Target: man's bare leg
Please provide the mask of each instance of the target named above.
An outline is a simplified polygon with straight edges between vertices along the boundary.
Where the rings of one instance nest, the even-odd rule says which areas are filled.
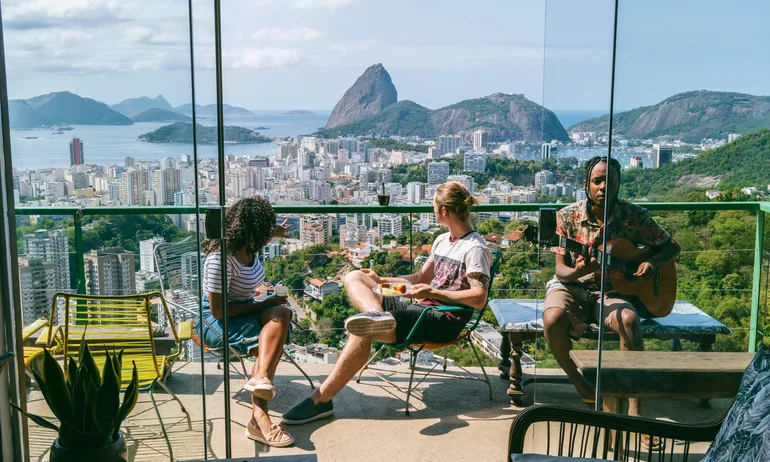
[[[348,297],[353,305],[359,312],[374,311],[382,311],[382,297],[374,293],[372,289],[378,286],[370,277],[360,271],[351,271],[344,278],[344,286],[347,293]]]
[[[388,334],[383,334],[379,336],[375,336],[361,337],[353,335],[349,335],[347,343],[343,349],[338,360],[330,374],[320,387],[315,390],[310,396],[315,403],[322,402],[326,402],[332,399],[355,375],[366,363],[370,356],[372,340],[377,340],[389,343],[394,343],[396,339],[395,331]]]
[[[570,352],[573,348],[573,344],[568,333],[568,329],[570,324],[567,313],[564,309],[556,307],[544,309],[543,315],[544,331],[546,340],[554,356],[562,369],[567,375],[570,381],[584,400],[593,400],[595,391],[591,386],[587,384],[579,372],[577,367],[570,356]]]
[[[617,298],[605,297],[605,325],[617,333],[620,338],[620,347],[622,351],[644,351],[644,346],[643,339],[641,333],[640,319],[634,307],[628,302],[622,299]],[[641,401],[637,398],[629,398],[629,409],[628,414],[634,416],[641,416]]]

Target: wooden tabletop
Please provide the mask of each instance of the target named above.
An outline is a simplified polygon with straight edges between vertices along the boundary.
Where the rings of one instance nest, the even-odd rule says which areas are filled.
[[[744,372],[754,355],[753,353],[683,352],[639,351],[603,351],[602,356],[601,378],[603,394],[608,396],[629,397],[676,396],[695,396],[705,398],[732,398],[736,395]],[[596,382],[598,350],[573,350],[570,354],[583,375],[591,383]]]
[[[753,357],[753,353],[694,352],[645,351],[602,351],[602,370],[644,371],[672,371],[705,372],[718,371],[728,373],[743,373]],[[597,369],[598,350],[573,350],[570,355],[580,370]]]

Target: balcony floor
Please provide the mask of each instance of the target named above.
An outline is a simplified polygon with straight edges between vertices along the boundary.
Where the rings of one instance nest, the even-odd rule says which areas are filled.
[[[317,453],[320,461],[408,460],[412,461],[461,460],[491,461],[507,459],[508,434],[512,419],[521,408],[509,406],[505,391],[509,382],[492,375],[493,401],[489,401],[485,384],[479,382],[446,378],[459,371],[451,366],[445,374],[439,368],[421,384],[411,403],[411,417],[404,416],[404,399],[409,377],[408,369],[377,367],[386,382],[367,372],[359,385],[352,381],[335,399],[335,417],[296,427],[286,426],[297,442],[292,447],[271,449],[247,439],[242,435],[250,413],[250,396],[239,389],[245,381],[240,374],[231,374],[232,457]],[[203,429],[205,423],[209,458],[225,458],[223,372],[212,363],[205,363],[206,383],[206,419],[204,423],[200,387],[200,363],[178,364],[167,383],[178,395],[189,411],[189,419],[159,386],[156,396],[172,443],[175,460],[203,459],[204,454]],[[123,428],[128,440],[130,461],[168,461],[168,451],[148,395],[144,393]],[[646,402],[645,416],[684,422],[712,422],[728,408],[730,400],[712,400],[712,410],[698,409],[696,399],[660,399]],[[309,394],[309,384],[291,364],[281,362],[275,382],[279,393],[271,404],[271,413],[277,423],[281,414]],[[528,393],[536,393],[537,402],[576,407],[583,407],[576,392],[567,385],[536,384],[527,388]],[[48,449],[55,436],[54,432],[29,424],[31,461],[48,460]],[[41,415],[51,415],[38,390],[34,387],[28,397],[30,410]],[[327,376],[332,366],[303,364],[305,370],[317,384]],[[531,434],[528,443],[535,453],[544,443],[544,427]],[[707,444],[693,446],[691,454],[705,453]]]

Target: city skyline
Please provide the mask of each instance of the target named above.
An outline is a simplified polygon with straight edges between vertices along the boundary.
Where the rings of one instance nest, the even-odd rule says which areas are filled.
[[[293,0],[286,2],[255,0],[244,4],[223,4],[224,102],[255,110],[330,109],[365,66],[381,61],[391,72],[401,100],[410,99],[432,108],[497,92],[519,93],[554,110],[608,110],[614,1],[604,0],[585,1],[578,7],[559,0],[537,5],[520,2],[486,2],[480,6],[480,15],[494,8],[495,14],[473,23],[466,22],[467,6],[459,2],[426,2],[415,5],[399,2],[383,5],[361,0]],[[11,98],[25,98],[63,89],[112,104],[127,98],[163,94],[174,106],[190,102],[187,10],[168,0],[140,7],[132,2],[20,1],[2,3]],[[761,77],[769,64],[759,59],[752,73],[734,73],[729,63],[747,62],[751,56],[764,55],[758,24],[768,6],[756,1],[743,5],[739,22],[735,8],[719,4],[706,9],[692,1],[668,5],[660,1],[643,3],[623,2],[619,13],[616,89],[616,108],[625,109],[651,104],[682,91],[702,89],[770,94],[769,86]],[[194,1],[197,101],[202,104],[214,103],[212,10],[209,3]],[[686,26],[695,7],[701,14],[697,27]],[[744,15],[747,8],[759,14]],[[718,26],[724,33],[710,33]]]

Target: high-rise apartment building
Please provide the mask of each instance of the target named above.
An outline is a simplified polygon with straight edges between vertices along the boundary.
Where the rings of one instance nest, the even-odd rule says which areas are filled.
[[[40,259],[30,258],[19,258],[19,266],[20,286],[23,324],[27,325],[40,318],[49,318],[52,296],[57,291],[56,282],[57,277],[55,265]]]
[[[643,160],[641,156],[632,156],[630,160],[630,168],[643,168]]]
[[[552,184],[555,182],[555,177],[553,172],[547,170],[543,170],[536,173],[535,176],[535,189],[538,190],[542,189],[545,185]]]
[[[144,205],[144,191],[148,190],[148,171],[129,170],[122,173],[122,188],[121,201],[127,205]]]
[[[67,236],[59,231],[51,232],[44,230],[39,230],[32,234],[28,234],[23,237],[23,248],[25,256],[30,260],[40,260],[46,263],[52,264],[55,272],[55,276],[52,287],[59,291],[66,291],[71,290],[70,277],[69,254]]]
[[[136,289],[136,276],[134,255],[119,247],[94,250],[84,255],[87,293],[93,295],[119,295],[135,293]]]
[[[464,154],[464,171],[473,171],[482,173],[486,170],[487,156],[486,152],[476,151],[469,151]]]
[[[558,160],[558,144],[554,143],[543,143],[541,147],[541,160],[544,162],[548,160]]]
[[[397,214],[387,214],[379,216],[381,217],[378,220],[378,231],[380,236],[392,235],[398,238],[402,233],[402,219],[401,215]]]
[[[70,160],[72,166],[84,164],[84,156],[83,143],[81,139],[77,138],[73,138],[70,142]]]
[[[463,142],[463,138],[458,135],[440,135],[438,141],[438,145],[442,153],[453,153],[461,146]]]
[[[140,267],[141,271],[150,272],[156,272],[154,256],[154,250],[157,245],[165,242],[164,238],[157,236],[147,240],[142,240],[139,242],[140,262]]]
[[[174,205],[174,194],[182,190],[181,171],[178,169],[155,170],[155,189],[157,200],[157,205]]]
[[[136,163],[135,159],[136,158],[128,156],[130,157],[125,157],[124,162],[125,169],[126,168],[134,167]]]
[[[409,182],[407,185],[407,202],[413,204],[419,204],[426,196],[426,187],[425,183],[417,182]]]
[[[473,134],[473,150],[487,150],[489,132],[485,130],[476,130]]]
[[[433,161],[428,163],[428,184],[440,184],[445,182],[450,173],[450,166],[448,162],[442,161]]]
[[[198,261],[200,261],[200,267],[202,272],[205,259],[205,255],[197,251],[190,251],[181,255],[181,280],[180,282],[182,287],[188,289],[197,289],[199,277],[198,268]]]
[[[335,218],[329,215],[315,214],[311,215],[303,215],[300,219],[300,240],[304,246],[330,243],[332,238],[332,234]]]
[[[653,144],[654,156],[654,167],[657,168],[663,165],[669,164],[672,162],[673,154],[673,146],[666,146],[659,144]]]

